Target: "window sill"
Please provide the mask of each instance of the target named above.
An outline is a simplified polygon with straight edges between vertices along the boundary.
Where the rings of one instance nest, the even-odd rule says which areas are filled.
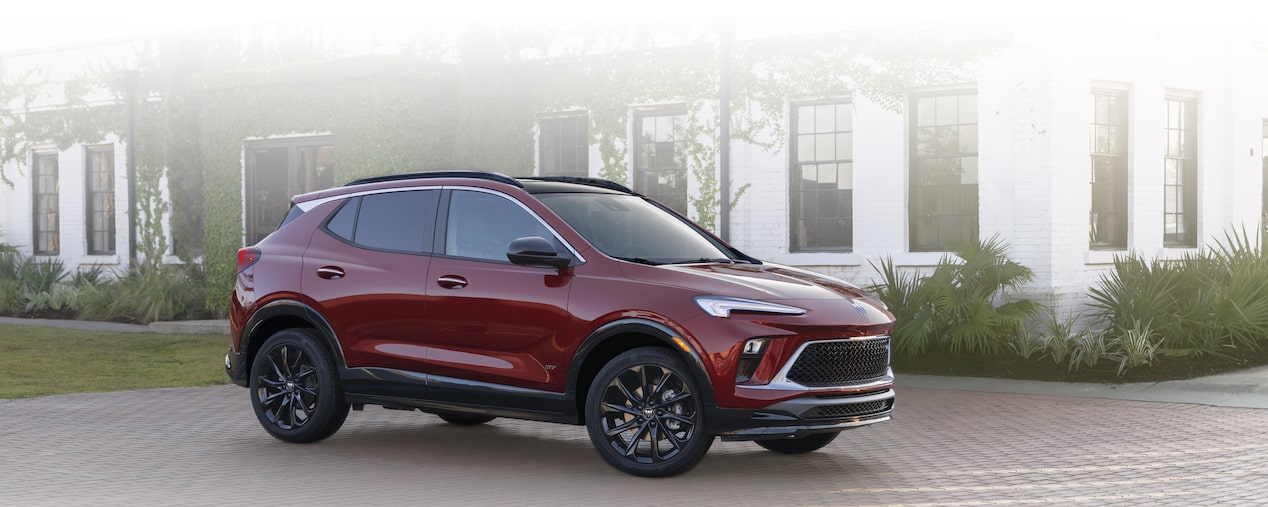
[[[776,263],[794,266],[857,266],[861,264],[858,254],[851,252],[796,252],[775,255],[770,260]]]
[[[1122,250],[1090,250],[1084,252],[1084,265],[1106,265],[1113,264],[1117,257],[1128,255],[1128,250],[1124,249]]]

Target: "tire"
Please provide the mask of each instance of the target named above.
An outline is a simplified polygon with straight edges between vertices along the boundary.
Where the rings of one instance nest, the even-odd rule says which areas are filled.
[[[585,410],[588,434],[597,451],[610,465],[626,473],[646,477],[667,477],[685,472],[698,464],[713,443],[713,436],[706,432],[704,407],[697,381],[685,363],[670,350],[657,347],[643,347],[626,352],[614,358],[600,370],[589,389]]]
[[[493,420],[497,417],[493,416],[454,412],[436,413],[441,419],[451,424],[463,426],[471,426],[483,424]]]
[[[260,423],[273,437],[286,442],[307,443],[322,440],[334,434],[346,420],[350,407],[344,397],[331,356],[312,331],[300,328],[278,331],[266,341],[254,358],[251,370],[249,384],[253,408]]]
[[[835,432],[814,434],[794,439],[764,440],[759,440],[755,441],[759,446],[772,451],[785,454],[803,454],[815,451],[829,444],[839,436],[840,432]]]

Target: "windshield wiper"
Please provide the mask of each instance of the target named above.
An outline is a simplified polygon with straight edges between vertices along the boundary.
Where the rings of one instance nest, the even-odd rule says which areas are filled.
[[[614,256],[614,258],[630,262],[642,264],[656,266],[662,264],[645,258],[637,257],[626,257]]]
[[[699,258],[695,259],[685,260],[665,263],[668,264],[688,264],[713,263],[732,264],[736,262],[734,259],[726,258]]]

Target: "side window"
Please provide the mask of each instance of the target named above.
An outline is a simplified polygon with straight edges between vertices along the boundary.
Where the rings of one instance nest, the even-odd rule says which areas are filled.
[[[438,192],[433,190],[382,193],[350,199],[327,221],[326,228],[331,234],[365,248],[408,253],[424,253],[430,250],[426,242],[431,235],[438,198]]]
[[[445,254],[451,256],[508,262],[506,255],[509,244],[516,239],[528,236],[540,236],[554,243],[557,249],[564,250],[552,233],[534,216],[507,198],[481,192],[459,190],[452,192],[446,228]]]
[[[352,241],[355,224],[356,215],[358,210],[361,198],[355,197],[346,201],[342,207],[330,218],[326,225],[327,230],[336,236],[348,241]]]

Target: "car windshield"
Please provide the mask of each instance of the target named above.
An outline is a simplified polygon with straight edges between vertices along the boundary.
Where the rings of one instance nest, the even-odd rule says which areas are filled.
[[[607,256],[633,262],[648,264],[662,264],[708,262],[735,262],[739,260],[722,246],[673,215],[637,196],[594,193],[550,193],[536,196],[569,224],[589,242]]]

